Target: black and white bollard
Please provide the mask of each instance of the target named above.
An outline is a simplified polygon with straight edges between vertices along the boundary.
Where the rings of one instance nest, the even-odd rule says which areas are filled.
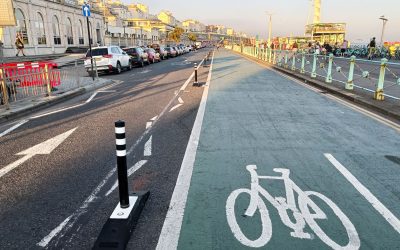
[[[194,81],[193,86],[197,86],[199,85],[198,80],[198,70],[197,63],[194,63]]]
[[[116,207],[113,212],[104,225],[92,249],[125,249],[135,225],[148,198],[150,192],[135,192],[130,195],[129,194],[126,149],[125,126],[125,121],[117,121],[115,124],[116,146],[119,192],[119,203]]]

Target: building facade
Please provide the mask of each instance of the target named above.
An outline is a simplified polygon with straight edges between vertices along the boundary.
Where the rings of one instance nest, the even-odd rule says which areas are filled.
[[[3,50],[4,56],[15,56],[16,52],[15,39],[17,31],[23,35],[26,56],[27,55],[38,55],[64,53],[68,47],[87,47],[89,44],[87,23],[85,18],[82,14],[82,8],[76,0],[14,0],[15,17],[17,25],[14,27],[7,27],[3,29],[3,36],[1,39],[4,44]],[[89,21],[89,25],[91,32],[91,40],[92,44],[103,44],[104,38],[104,25],[102,13],[92,9]]]

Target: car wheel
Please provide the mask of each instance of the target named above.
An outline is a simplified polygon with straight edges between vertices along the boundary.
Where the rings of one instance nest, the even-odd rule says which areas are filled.
[[[132,62],[130,60],[129,63],[128,70],[132,70],[133,66],[132,67]]]
[[[155,58],[152,59],[152,64],[156,63],[155,62]]]
[[[119,74],[123,71],[122,70],[120,62],[117,62],[117,65],[116,70],[117,74]]]

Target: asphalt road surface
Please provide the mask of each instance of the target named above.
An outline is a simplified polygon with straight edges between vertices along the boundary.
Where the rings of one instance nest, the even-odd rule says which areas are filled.
[[[138,249],[154,249],[168,208],[169,203],[204,88],[192,86],[193,63],[199,63],[210,49],[204,49],[142,68],[136,68],[118,75],[102,76],[115,80],[114,84],[22,118],[17,121],[0,126],[2,132],[16,125],[23,124],[0,139],[0,249],[28,249],[37,248],[60,249],[90,249],[104,224],[118,202],[118,191],[114,185],[117,179],[115,171],[116,164],[114,122],[119,119],[125,120],[128,152],[128,168],[135,170],[129,178],[131,190],[150,190],[151,194],[128,247]],[[199,82],[205,82],[209,68],[199,67]]]

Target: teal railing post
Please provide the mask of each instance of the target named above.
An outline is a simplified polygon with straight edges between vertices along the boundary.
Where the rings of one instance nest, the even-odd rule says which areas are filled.
[[[347,82],[345,86],[345,89],[349,90],[353,90],[354,86],[353,83],[354,71],[355,65],[355,61],[356,57],[354,55],[350,57],[350,62],[349,73]]]
[[[333,55],[331,52],[329,55],[329,59],[327,75],[325,81],[328,83],[332,83],[332,73],[333,59]]]
[[[378,100],[383,101],[384,99],[384,93],[383,89],[384,87],[385,73],[388,60],[385,58],[384,57],[381,61],[380,68],[380,73],[378,81],[378,83],[374,96],[375,99]]]
[[[274,50],[273,56],[273,60],[272,64],[274,64],[275,66],[276,62],[276,58],[277,50]]]
[[[297,53],[293,52],[292,61],[292,65],[291,70],[294,71],[296,70],[296,54]]]
[[[271,65],[272,63],[272,48],[269,48],[269,61],[268,61]]]
[[[287,68],[288,68],[288,50],[285,50],[285,56],[284,67]]]
[[[305,53],[303,50],[302,55],[301,68],[300,73],[304,74],[305,72]]]
[[[315,52],[313,55],[313,63],[311,75],[312,78],[316,78],[317,74],[316,73],[317,59],[317,55]]]

